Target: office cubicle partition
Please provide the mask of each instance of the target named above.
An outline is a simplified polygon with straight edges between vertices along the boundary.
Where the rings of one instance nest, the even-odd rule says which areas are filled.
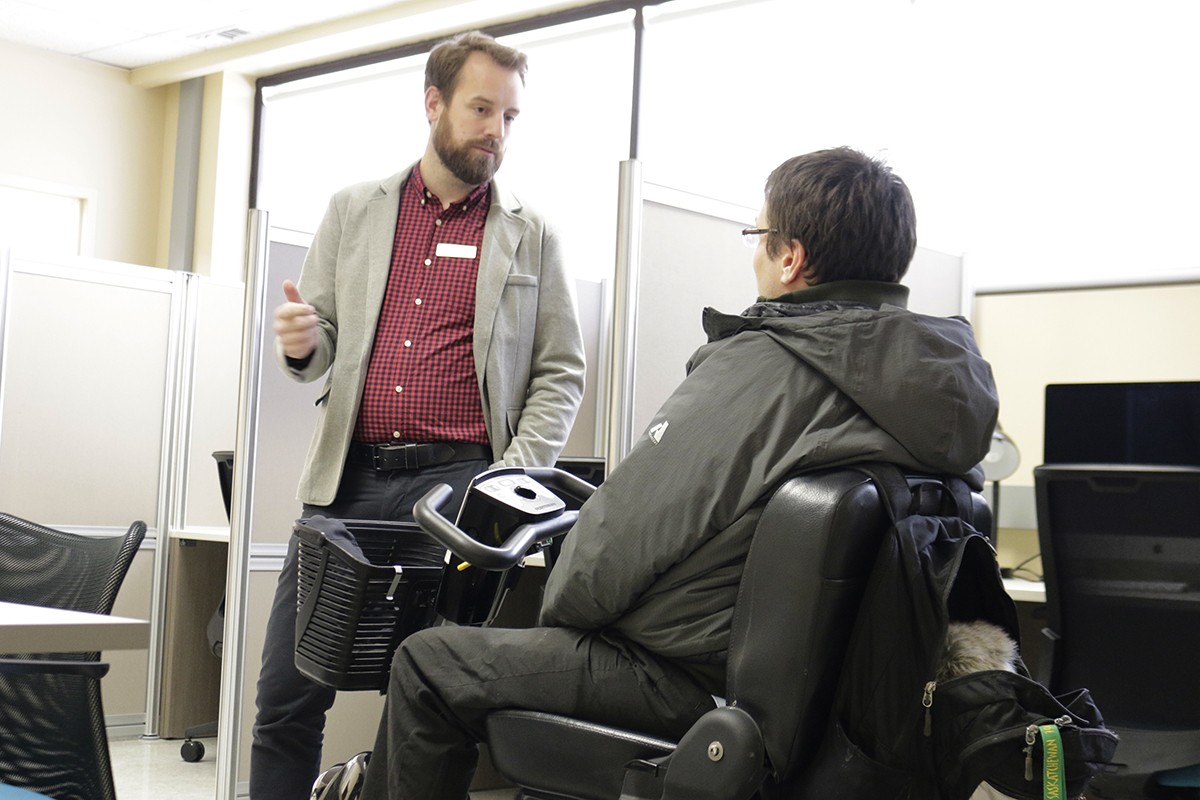
[[[0,509],[72,532],[100,534],[122,533],[134,519],[144,520],[151,529],[118,602],[123,613],[152,619],[150,651],[115,654],[112,674],[104,687],[111,724],[144,725],[147,733],[157,733],[164,661],[172,661],[165,633],[170,606],[167,572],[170,553],[183,541],[227,536],[219,488],[209,452],[231,442],[235,421],[242,286],[188,273],[72,257],[46,258],[17,252],[6,258],[0,280],[4,289],[0,317]]]
[[[704,307],[736,315],[756,300],[757,290],[752,264],[753,251],[742,243],[741,229],[754,225],[757,210],[648,183],[639,188],[641,219],[635,230],[640,245],[633,254],[640,261],[633,270],[637,284],[631,296],[635,306],[629,317],[635,321],[632,348],[632,366],[624,382],[614,385],[633,399],[627,441],[635,441],[649,423],[653,415],[685,376],[685,364],[693,352],[707,340],[700,324]],[[940,316],[969,315],[972,294],[962,257],[919,247],[903,282],[910,290],[909,309]],[[617,285],[624,280],[618,272]]]

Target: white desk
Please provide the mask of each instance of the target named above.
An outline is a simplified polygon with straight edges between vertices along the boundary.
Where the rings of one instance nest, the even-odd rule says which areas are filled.
[[[149,636],[149,623],[143,620],[59,609],[0,602],[0,654],[25,653],[86,652],[121,649],[141,649],[147,647]]]
[[[1044,603],[1046,599],[1044,582],[1032,581],[1015,578],[1003,578],[1004,588],[1012,599],[1017,602]]]

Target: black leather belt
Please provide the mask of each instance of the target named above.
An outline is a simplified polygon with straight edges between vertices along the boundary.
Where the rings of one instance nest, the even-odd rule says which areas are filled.
[[[366,466],[382,471],[402,469],[415,469],[447,463],[472,460],[491,461],[491,448],[485,445],[457,442],[374,444],[351,442],[347,458],[350,463]]]

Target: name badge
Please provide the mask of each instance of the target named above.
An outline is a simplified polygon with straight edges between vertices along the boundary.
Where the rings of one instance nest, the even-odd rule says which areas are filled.
[[[477,247],[472,245],[465,245],[446,243],[437,243],[435,251],[436,257],[475,259],[477,254]]]

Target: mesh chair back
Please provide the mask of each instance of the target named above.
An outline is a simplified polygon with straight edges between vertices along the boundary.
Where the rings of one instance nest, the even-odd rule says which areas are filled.
[[[1039,538],[1047,593],[1047,636],[1040,664],[1047,674],[1046,685],[1056,693],[1087,686],[1103,714],[1105,723],[1122,737],[1114,758],[1132,775],[1200,764],[1200,690],[1196,689],[1195,644],[1200,617],[1200,467],[1115,464],[1051,464],[1034,469]]]
[[[108,665],[99,663],[99,653],[67,653],[50,659],[44,656],[0,659],[0,781],[44,794],[57,800],[116,800],[98,680],[108,671]],[[91,537],[61,531],[0,512],[0,600],[102,614],[110,613],[119,589],[146,531],[145,523],[136,521],[123,536]]]
[[[99,680],[108,670],[108,664],[0,659],[0,782],[30,790],[58,800],[116,800],[105,730]]]
[[[110,613],[118,590],[146,531],[145,523],[138,521],[133,523],[124,536],[102,537],[83,536],[53,529],[6,513],[0,513],[0,600],[35,605],[105,614]]]

